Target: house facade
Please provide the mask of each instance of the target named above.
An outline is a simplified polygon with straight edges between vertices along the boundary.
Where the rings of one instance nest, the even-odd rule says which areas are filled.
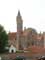
[[[22,17],[20,13],[20,12],[19,10],[16,18],[17,30],[17,32],[9,32],[8,37],[9,35],[9,41],[8,39],[9,45],[14,45],[17,49],[18,50],[22,50],[29,47],[34,46],[41,47],[45,47],[45,32],[43,33],[37,33],[35,29],[31,28],[27,28],[25,27],[23,31],[23,21]]]

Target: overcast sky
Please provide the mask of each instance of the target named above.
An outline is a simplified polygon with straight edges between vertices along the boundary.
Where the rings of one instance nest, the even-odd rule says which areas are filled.
[[[35,28],[38,32],[42,31],[41,32],[45,31],[45,0],[0,0],[0,24],[2,24],[7,32],[11,31],[12,32],[16,31],[16,17],[19,9],[21,14],[23,21],[23,28],[26,27],[26,28],[30,27]]]

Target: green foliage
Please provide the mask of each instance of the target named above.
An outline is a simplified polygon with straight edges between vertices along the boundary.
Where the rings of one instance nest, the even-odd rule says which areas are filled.
[[[7,47],[8,41],[8,35],[4,29],[4,27],[0,25],[0,53],[4,52],[5,50],[6,45]]]
[[[16,60],[23,60],[23,59],[19,57],[19,58],[14,59]]]
[[[22,51],[19,50],[15,52],[18,53],[24,53],[24,51],[20,50]]]
[[[37,34],[37,31],[33,28],[28,28],[27,31],[30,32]]]
[[[25,60],[25,57],[23,56],[18,56],[14,59],[17,60]]]

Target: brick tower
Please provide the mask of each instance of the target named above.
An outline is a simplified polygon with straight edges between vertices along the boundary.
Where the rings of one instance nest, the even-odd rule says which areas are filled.
[[[18,13],[18,14],[16,18],[17,26],[17,49],[19,50],[21,44],[19,43],[21,43],[20,40],[21,33],[23,30],[23,23],[21,15],[19,10]]]

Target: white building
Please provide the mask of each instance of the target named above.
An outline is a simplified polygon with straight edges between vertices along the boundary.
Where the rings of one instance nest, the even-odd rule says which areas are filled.
[[[16,51],[16,50],[15,46],[11,45],[9,48],[9,53],[15,53]]]

